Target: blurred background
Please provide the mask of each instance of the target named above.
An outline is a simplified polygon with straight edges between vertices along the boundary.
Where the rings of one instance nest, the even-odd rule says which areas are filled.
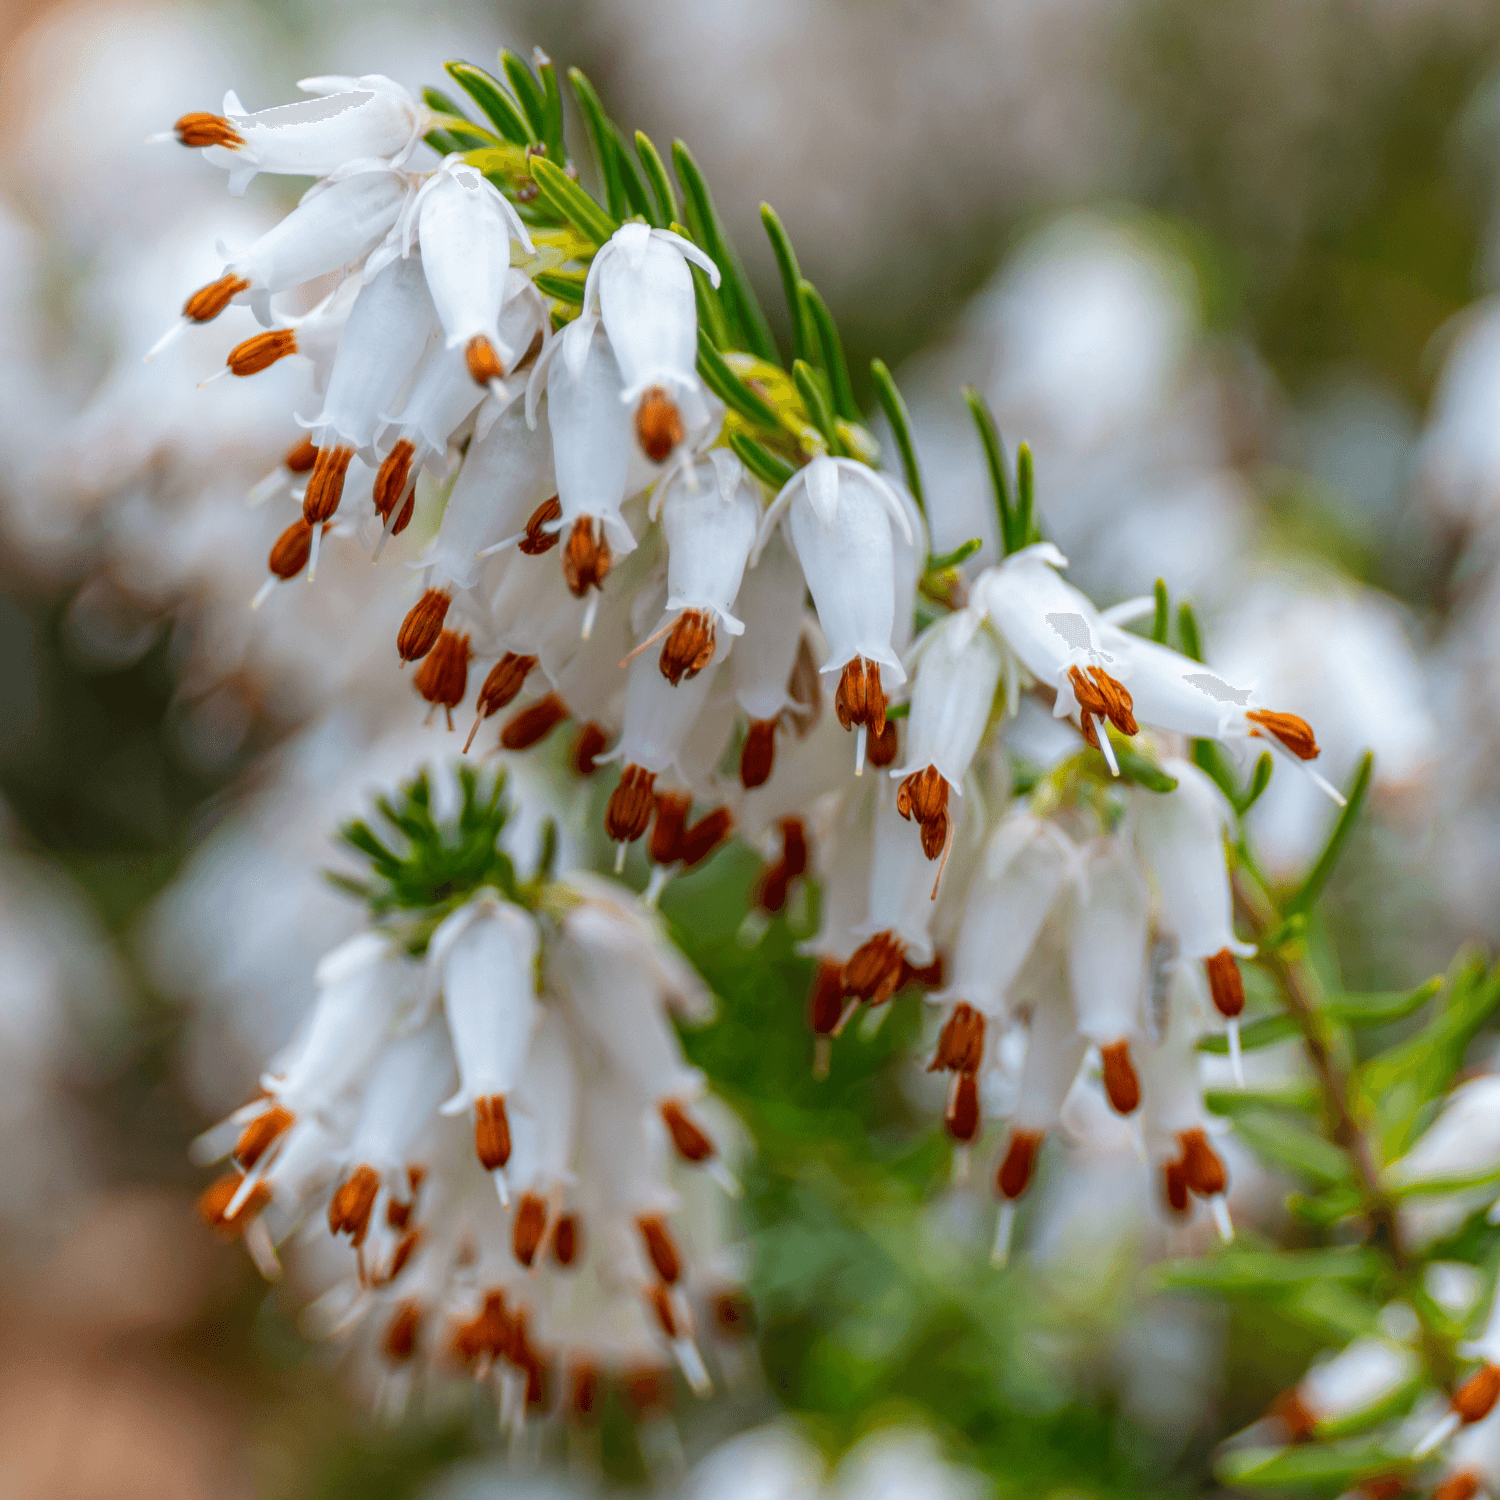
[[[877,353],[895,367],[915,419],[939,552],[994,529],[962,383],[984,390],[1009,440],[1033,444],[1042,522],[1101,605],[1149,591],[1158,574],[1200,610],[1212,660],[1316,723],[1335,780],[1376,749],[1377,807],[1333,892],[1326,947],[1351,987],[1400,988],[1445,967],[1456,946],[1500,936],[1500,19],[1492,0],[815,0],[389,4],[11,0],[0,12],[0,1388],[0,1490],[8,1497],[396,1497],[588,1493],[593,1480],[501,1476],[482,1420],[379,1429],[346,1397],[336,1358],[297,1333],[296,1308],[196,1224],[187,1140],[243,1099],[309,999],[311,961],[359,915],[317,879],[329,827],[436,745],[386,647],[407,604],[399,546],[382,567],[332,554],[316,585],[248,612],[277,523],[243,499],[291,441],[296,372],[194,388],[244,333],[232,314],[148,368],[140,360],[190,291],[219,272],[215,240],[243,243],[294,201],[286,180],[261,178],[241,201],[195,155],[142,140],[235,87],[252,110],[289,99],[302,75],[383,71],[419,88],[453,55],[491,66],[501,44],[583,67],[622,124],[691,143],[768,308],[781,302],[757,207],[772,201],[841,324],[857,376]],[[1211,1449],[1301,1372],[1307,1337],[1151,1291],[1150,1263],[1170,1249],[1126,1143],[1041,1186],[1021,1267],[989,1271],[987,1195],[947,1186],[947,1151],[909,1052],[923,1019],[908,1010],[843,1051],[828,1084],[812,1082],[801,1016],[808,975],[782,922],[751,952],[733,942],[756,861],[744,850],[672,888],[666,911],[725,1002],[723,1018],[690,1045],[757,1137],[743,1217],[757,1330],[727,1397],[677,1414],[678,1449],[606,1425],[599,1446],[611,1482],[665,1486],[729,1433],[796,1414],[713,1480],[722,1495],[781,1464],[846,1494],[1157,1495],[1208,1493]],[[1254,814],[1266,861],[1291,872],[1318,847],[1326,810],[1304,785],[1280,776]],[[1237,1215],[1284,1240],[1276,1183],[1237,1158]],[[865,1440],[831,1480],[805,1475]]]

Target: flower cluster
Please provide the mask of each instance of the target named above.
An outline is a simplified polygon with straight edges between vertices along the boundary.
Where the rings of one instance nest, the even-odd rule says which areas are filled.
[[[642,1412],[669,1399],[673,1357],[694,1389],[707,1390],[710,1378],[694,1335],[697,1316],[729,1337],[746,1325],[719,1214],[702,1197],[739,1190],[701,1116],[702,1076],[685,1062],[671,1017],[702,1021],[713,1005],[701,982],[630,893],[588,874],[553,875],[549,849],[524,881],[499,843],[507,815],[503,775],[487,783],[467,771],[434,783],[423,775],[382,806],[386,832],[353,823],[343,836],[370,864],[368,878],[339,877],[371,907],[370,926],[326,955],[316,968],[317,1001],[297,1035],[263,1075],[259,1095],[198,1141],[200,1161],[230,1156],[232,1167],[203,1193],[199,1209],[211,1226],[243,1240],[266,1276],[279,1275],[277,1248],[300,1228],[333,1236],[343,1265],[308,1313],[312,1330],[354,1339],[385,1411],[400,1411],[414,1383],[464,1374],[495,1381],[504,1419],[518,1427],[528,1410],[594,1414],[604,1375],[618,1375]],[[685,1239],[671,1221],[686,1199],[692,1234]],[[674,1182],[693,1167],[700,1182]]]
[[[716,348],[735,317],[744,344],[764,348],[732,255],[686,154],[677,161],[703,244],[661,224],[624,155],[603,154],[625,223],[605,212],[557,164],[546,118],[518,164],[469,120],[431,113],[387,78],[307,80],[316,102],[246,115],[231,95],[222,114],[184,116],[175,136],[229,170],[236,191],[258,171],[318,174],[298,209],[186,303],[183,323],[202,322],[239,297],[274,327],[231,352],[227,370],[246,376],[292,353],[314,362],[322,403],[267,491],[300,485],[301,514],[271,552],[274,579],[312,573],[322,531],[366,496],[386,535],[409,524],[424,471],[448,484],[440,524],[422,559],[423,587],[395,642],[424,699],[449,716],[466,701],[472,659],[488,662],[467,743],[504,708],[499,746],[522,751],[573,720],[573,771],[620,765],[604,824],[619,853],[645,837],[654,896],[671,873],[703,861],[734,829],[772,855],[757,900],[775,912],[804,872],[824,878],[812,1017],[821,1057],[860,1006],[879,1007],[916,980],[948,1007],[934,1067],[952,1072],[948,1132],[967,1144],[987,1114],[1010,1117],[1010,1140],[995,1175],[1004,1255],[1014,1203],[1031,1181],[1040,1142],[1082,1069],[1124,1116],[1141,1110],[1146,1144],[1174,1213],[1206,1199],[1227,1237],[1226,1169],[1207,1139],[1195,1048],[1212,1012],[1234,1024],[1244,1004],[1225,847],[1237,811],[1186,749],[1258,742],[1321,782],[1310,726],[1167,645],[1164,597],[1101,610],[1061,576],[1067,562],[1037,531],[1024,449],[1012,504],[994,431],[988,433],[1005,559],[973,576],[927,550],[926,505],[895,390],[880,365],[876,376],[904,458],[905,483],[871,465],[878,449],[856,420],[835,329],[776,228],[800,343],[816,327],[823,368],[795,359],[791,379],[765,356]],[[1025,791],[1015,782],[1022,723],[1041,704],[1068,742],[1064,768]],[[300,321],[277,314],[271,296],[338,277]],[[423,175],[407,165],[428,130],[439,145],[479,140]],[[505,927],[494,918],[433,939],[440,954]],[[454,72],[500,125],[507,117],[466,66]],[[659,160],[641,136],[660,210],[674,201]],[[1148,612],[1157,616],[1151,637],[1124,628]]]

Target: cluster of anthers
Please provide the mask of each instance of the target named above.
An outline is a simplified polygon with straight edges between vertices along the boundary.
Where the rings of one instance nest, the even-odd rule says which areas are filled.
[[[324,956],[316,969],[317,1000],[299,1033],[263,1076],[259,1095],[197,1141],[201,1162],[230,1157],[231,1168],[203,1193],[199,1209],[210,1226],[244,1241],[265,1276],[279,1276],[278,1247],[296,1232],[330,1235],[347,1252],[341,1273],[307,1311],[310,1332],[352,1340],[386,1413],[398,1415],[412,1390],[467,1376],[496,1384],[503,1419],[518,1429],[528,1413],[597,1417],[603,1378],[616,1377],[642,1416],[670,1402],[672,1360],[700,1394],[711,1382],[694,1330],[701,1321],[715,1340],[736,1338],[748,1328],[735,1257],[725,1238],[722,1196],[739,1188],[701,1117],[702,1074],[686,1064],[670,1015],[701,1023],[713,1006],[700,980],[629,891],[588,873],[554,877],[545,865],[522,882],[501,847],[503,777],[488,789],[467,773],[434,796],[425,777],[406,790],[383,838],[361,823],[345,835],[373,864],[376,881],[357,885],[375,912],[370,927]]]
[[[234,190],[260,170],[319,176],[299,207],[187,302],[185,321],[203,321],[238,297],[276,326],[231,352],[227,369],[244,376],[292,353],[313,361],[321,405],[266,490],[301,488],[302,513],[271,552],[274,579],[311,571],[322,529],[367,495],[388,533],[407,524],[421,471],[452,483],[396,648],[426,699],[450,715],[466,700],[472,660],[487,662],[468,743],[486,719],[507,709],[498,744],[523,751],[571,720],[573,771],[621,766],[605,817],[619,854],[644,837],[656,894],[670,874],[704,860],[735,829],[772,858],[757,899],[775,912],[804,872],[824,879],[811,1020],[822,1055],[860,1006],[879,1007],[911,981],[927,985],[950,1007],[935,1065],[953,1073],[947,1128],[961,1143],[975,1139],[986,1111],[1013,1124],[997,1176],[1003,1252],[1014,1205],[1075,1079],[1099,1073],[1113,1109],[1141,1116],[1168,1205],[1180,1214],[1206,1199],[1227,1231],[1224,1167],[1206,1138],[1194,1046],[1212,1011],[1232,1022],[1243,1004],[1229,897],[1222,797],[1185,756],[1187,741],[1260,742],[1316,777],[1313,731],[1188,656],[1124,627],[1153,607],[1149,599],[1101,611],[1061,576],[1066,560],[1031,529],[1008,536],[1006,558],[972,577],[928,555],[926,518],[909,485],[852,455],[877,451],[862,428],[804,422],[790,477],[773,497],[706,378],[699,315],[724,269],[682,234],[633,218],[572,257],[581,300],[559,302],[515,204],[460,153],[425,174],[406,165],[433,120],[424,106],[385,77],[308,80],[317,101],[260,112],[184,116],[175,136],[229,169]],[[1005,741],[1024,694],[1076,728],[1088,774],[1017,798]],[[300,319],[276,315],[270,298],[325,275],[341,279]],[[766,378],[749,397],[764,408],[817,396]],[[820,681],[837,683],[827,713]]]

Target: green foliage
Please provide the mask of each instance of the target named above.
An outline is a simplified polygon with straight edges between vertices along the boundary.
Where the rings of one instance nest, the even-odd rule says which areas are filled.
[[[900,455],[907,486],[919,509],[925,516],[926,506],[907,407],[885,363],[877,359],[872,361],[871,370],[878,399],[890,425]],[[930,563],[929,569],[937,565]]]
[[[504,770],[488,776],[464,764],[455,771],[460,798],[455,814],[440,821],[434,812],[432,786],[425,771],[399,789],[397,795],[376,797],[377,818],[353,820],[341,827],[338,838],[368,866],[363,877],[332,871],[328,878],[341,889],[366,901],[374,921],[396,922],[413,952],[421,952],[437,923],[482,888],[492,887],[513,902],[530,903],[538,884],[548,879],[556,848],[555,829],[546,835],[538,874],[526,887],[518,882],[511,859],[498,845],[509,816]]]

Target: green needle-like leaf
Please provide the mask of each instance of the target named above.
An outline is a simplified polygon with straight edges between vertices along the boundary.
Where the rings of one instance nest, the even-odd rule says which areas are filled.
[[[830,386],[835,414],[848,422],[859,422],[861,414],[856,403],[841,339],[831,314],[813,285],[804,278],[799,283],[799,290],[816,337],[822,365]]]
[[[1017,448],[1017,507],[1015,527],[1015,547],[1011,550],[1018,550],[1030,544],[1034,539],[1034,466],[1032,454],[1028,444],[1022,443]]]
[[[657,149],[644,132],[637,131],[635,137],[637,153],[642,163],[656,200],[658,213],[652,221],[662,227],[668,227],[679,218],[676,196],[669,175]]]
[[[1154,643],[1163,645],[1166,643],[1169,629],[1169,600],[1168,591],[1164,579],[1159,578],[1155,581],[1154,590],[1155,608],[1151,636]]]
[[[993,414],[983,396],[975,386],[967,385],[963,393],[975,422],[985,454],[998,513],[1000,549],[1003,556],[1017,550],[1015,518],[1010,496],[1003,445]]]
[[[557,165],[544,157],[536,157],[531,163],[534,180],[551,205],[597,246],[603,246],[618,227],[618,223]]]
[[[982,549],[983,541],[979,538],[971,538],[949,553],[938,556],[929,556],[924,571],[930,573],[939,573],[959,566],[970,557]]]
[[[498,81],[482,69],[465,62],[455,60],[445,63],[445,70],[475,102],[503,137],[522,147],[537,142],[523,114]]]
[[[775,492],[779,492],[793,476],[795,470],[780,457],[746,434],[737,432],[730,435],[729,442],[731,448],[753,474]]]
[[[779,418],[775,408],[740,379],[713,345],[706,332],[699,328],[697,369],[719,398],[750,421],[774,431],[779,429]]]
[[[1290,1015],[1277,1014],[1259,1018],[1240,1027],[1240,1044],[1242,1051],[1250,1051],[1279,1043],[1301,1034],[1298,1022]],[[1229,1048],[1227,1036],[1215,1034],[1204,1037],[1197,1044],[1199,1051],[1216,1055],[1228,1055]]]
[[[581,274],[561,272],[538,272],[533,275],[532,280],[539,290],[549,297],[574,305],[582,305],[586,278]]]
[[[1331,994],[1319,1006],[1319,1011],[1333,1022],[1354,1026],[1376,1026],[1390,1024],[1413,1015],[1441,991],[1444,981],[1440,974],[1412,991]]]
[[[1178,615],[1182,653],[1200,664],[1203,660],[1200,636],[1195,613],[1190,603],[1185,601],[1179,607]]]
[[[500,52],[501,65],[512,92],[519,102],[535,141],[542,142],[546,140],[548,125],[548,109],[544,90],[524,60],[507,49]]]
[[[1237,814],[1242,819],[1259,799],[1270,783],[1274,767],[1274,758],[1270,751],[1263,751],[1257,760],[1248,788],[1242,796],[1231,798]]]
[[[628,216],[629,210],[619,162],[612,146],[609,123],[597,94],[583,73],[578,68],[570,68],[568,75],[584,119],[605,188],[608,212],[618,223]]]
[[[627,202],[629,213],[654,224],[654,210],[643,175],[631,155],[624,137],[614,122],[606,119],[606,123],[610,144]]]
[[[761,206],[761,217],[777,261],[791,323],[793,358],[811,362],[814,352],[807,325],[808,317],[800,292],[801,274],[796,255],[787,232],[772,207],[764,201]]]
[[[565,163],[563,106],[555,67],[550,58],[538,46],[533,53],[533,63],[542,84],[544,99],[544,127],[543,137],[547,156],[561,164]]]
[[[836,455],[841,453],[842,449],[831,412],[813,369],[806,362],[798,360],[793,364],[793,379],[811,420],[824,437],[830,454]]]
[[[1366,800],[1373,774],[1374,752],[1365,752],[1347,792],[1347,800],[1319,857],[1299,888],[1284,906],[1282,915],[1287,916],[1308,911],[1323,889],[1345,846]]]
[[[683,142],[677,139],[672,146],[673,165],[687,202],[690,226],[695,230],[693,237],[715,262],[719,270],[724,301],[739,338],[739,346],[770,362],[778,362],[777,351],[764,313],[755,297],[732,243],[718,218],[709,190],[698,166]]]
[[[900,454],[908,488],[921,512],[926,515],[925,501],[910,424],[909,412],[888,368],[879,358],[872,360],[871,369],[876,393],[882,408],[891,426],[896,444]],[[982,546],[982,540],[974,547]]]

